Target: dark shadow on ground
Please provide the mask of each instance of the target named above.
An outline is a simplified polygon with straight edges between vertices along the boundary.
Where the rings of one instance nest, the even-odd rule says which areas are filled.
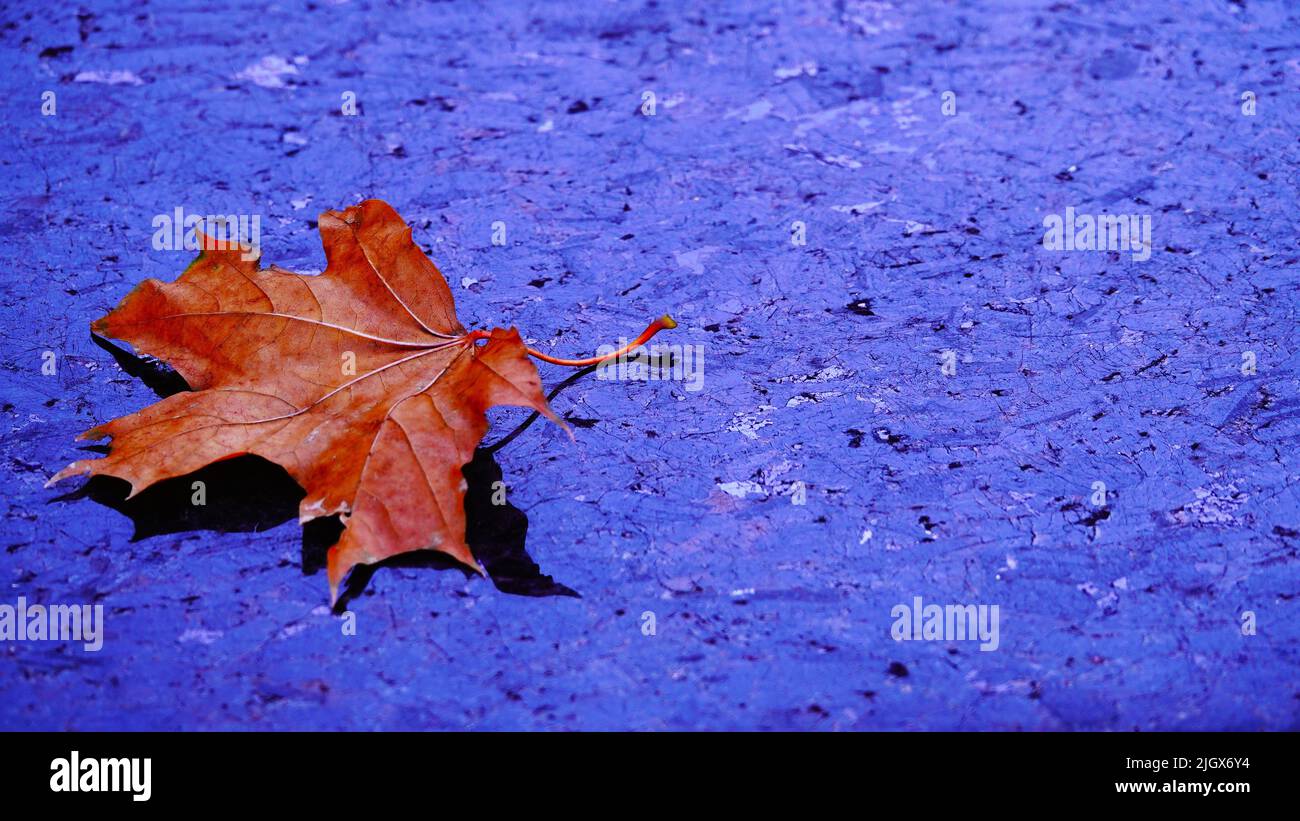
[[[116,345],[105,338],[92,333],[91,338],[96,345],[111,354],[117,365],[129,375],[138,378],[161,398],[191,389],[185,380],[165,363],[150,357],[137,356]]]
[[[160,535],[203,530],[227,533],[263,531],[277,526],[295,517],[304,491],[282,468],[256,456],[243,456],[212,464],[185,476],[161,481],[127,500],[130,487],[126,481],[109,476],[94,476],[73,492],[58,497],[53,501],[72,501],[87,498],[113,509],[131,519],[135,527],[132,542]],[[203,483],[201,492],[195,483]]]
[[[579,593],[544,574],[525,550],[528,521],[524,512],[508,503],[493,505],[494,484],[502,480],[502,471],[489,449],[479,448],[471,462],[462,468],[468,484],[465,503],[467,544],[498,589],[509,594],[538,597],[557,596],[580,597]],[[361,565],[352,571],[336,605],[336,610],[345,609],[349,600],[363,594],[371,578],[379,568],[390,567],[457,569],[471,576],[471,571],[445,554],[434,551],[419,551],[395,557],[373,565]],[[309,558],[313,569],[323,569],[330,542]],[[309,563],[304,533],[304,571]]]
[[[256,456],[248,455],[214,463],[186,476],[161,481],[128,500],[129,484],[120,478],[94,476],[75,491],[57,497],[52,501],[67,502],[88,498],[124,515],[134,523],[133,541],[166,534],[203,530],[225,533],[247,533],[267,530],[294,519],[305,492],[282,467]],[[580,596],[577,592],[542,573],[525,549],[528,520],[524,512],[498,497],[502,504],[493,504],[494,484],[502,480],[502,471],[493,454],[534,422],[537,413],[492,446],[479,448],[472,461],[462,469],[468,485],[465,503],[467,543],[500,591],[523,596]],[[382,567],[411,567],[471,571],[444,554],[433,551],[419,551],[353,570],[336,607],[343,608],[348,600],[363,593],[376,570]],[[182,379],[161,363],[137,357],[96,336],[96,343],[111,353],[125,371],[142,379],[162,397],[188,388]],[[313,520],[302,527],[302,572],[310,576],[324,569],[328,550],[344,530],[338,516]],[[592,368],[574,374],[551,391],[552,398]],[[85,450],[104,453],[107,447],[93,444]],[[195,503],[201,491],[203,504]]]
[[[81,488],[56,498],[59,503],[89,499],[127,516],[135,526],[132,542],[165,534],[205,530],[223,533],[249,533],[267,530],[294,519],[305,491],[279,466],[255,456],[244,456],[212,464],[186,476],[160,482],[128,500],[129,486],[124,480],[103,476],[92,477]],[[579,596],[575,591],[544,574],[526,551],[527,516],[511,503],[493,505],[494,483],[502,480],[502,470],[490,453],[479,448],[473,461],[463,468],[468,484],[466,499],[466,540],[499,591],[526,596]],[[375,571],[382,567],[454,569],[471,574],[464,566],[437,551],[418,551],[369,566],[359,566],[352,574],[338,604],[363,593]],[[344,530],[338,517],[326,517],[307,522],[302,529],[302,571],[310,576],[324,569],[328,551]],[[194,504],[197,482],[202,483],[205,504]]]

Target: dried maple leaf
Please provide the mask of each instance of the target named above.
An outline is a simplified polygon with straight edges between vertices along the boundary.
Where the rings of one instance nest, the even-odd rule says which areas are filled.
[[[328,265],[321,275],[302,275],[276,268],[259,269],[256,254],[202,237],[204,250],[175,283],[146,280],[91,328],[95,333],[129,342],[138,351],[168,362],[192,387],[139,411],[90,430],[81,439],[112,438],[111,450],[103,459],[76,461],[50,479],[51,484],[69,476],[107,474],[130,482],[132,496],[160,480],[187,474],[217,461],[252,453],[282,466],[307,492],[300,504],[300,522],[339,513],[346,527],[327,558],[331,601],[337,601],[339,584],[352,568],[418,549],[436,549],[483,573],[465,542],[465,481],[461,471],[488,429],[486,410],[499,404],[532,408],[563,426],[548,405],[530,355],[558,364],[587,365],[625,353],[674,323],[667,316],[655,321],[637,341],[613,355],[583,360],[554,359],[525,347],[517,330],[466,331],[456,317],[452,294],[440,272],[412,241],[411,230],[387,203],[370,199],[345,211],[324,213],[318,221]]]

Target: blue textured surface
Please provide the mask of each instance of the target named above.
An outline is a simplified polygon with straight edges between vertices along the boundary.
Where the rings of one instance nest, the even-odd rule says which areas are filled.
[[[0,728],[757,728],[1294,729],[1300,697],[1300,543],[1296,205],[1300,13],[1280,3],[847,2],[510,4],[87,2],[75,9],[8,1],[0,15],[3,337],[1,601],[102,602],[109,634],[99,654],[56,642],[0,644]],[[305,548],[280,476],[251,464],[212,474],[208,508],[195,520],[184,487],[128,517],[72,487],[41,488],[48,476],[80,454],[73,435],[158,398],[91,339],[87,327],[145,277],[175,278],[189,258],[151,248],[152,216],[173,211],[262,214],[264,262],[304,271],[324,267],[313,219],[371,196],[391,202],[450,280],[466,326],[512,325],[557,355],[585,354],[669,310],[682,326],[663,340],[706,346],[704,390],[580,378],[553,400],[557,412],[582,421],[573,445],[554,427],[535,423],[497,453],[531,560],[558,584],[532,578],[519,552],[498,562],[498,585],[431,561],[379,568],[350,603],[359,635],[343,636],[314,550]],[[1153,257],[1044,251],[1042,218],[1065,208],[1153,215]],[[999,604],[1002,646],[986,654],[967,642],[893,642],[890,609],[919,595],[935,602]],[[361,116],[340,115],[342,92],[357,93]],[[491,246],[491,222],[507,223],[508,246]],[[1089,503],[1094,481],[1109,488],[1104,512]],[[57,92],[57,115],[40,116],[42,91]],[[957,375],[940,373],[941,351],[957,351]],[[57,377],[40,374],[44,350],[58,355]],[[489,442],[522,420],[500,413]],[[1241,91],[1255,91],[1258,114],[1241,114]],[[807,246],[789,242],[794,220],[807,224]],[[638,113],[645,90],[658,95],[655,116]],[[1240,373],[1242,351],[1256,353],[1258,373]],[[940,112],[945,90],[957,93],[957,116]],[[1257,636],[1240,631],[1244,611],[1257,614]],[[807,505],[792,505],[793,482],[806,483]],[[643,612],[656,614],[656,635],[642,634]],[[543,364],[550,387],[569,373]]]

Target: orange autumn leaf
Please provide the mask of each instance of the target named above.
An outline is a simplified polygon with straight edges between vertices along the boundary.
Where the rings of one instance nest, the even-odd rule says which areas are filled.
[[[501,404],[534,409],[563,426],[548,405],[529,354],[563,364],[586,364],[597,360],[556,360],[526,348],[517,330],[466,331],[457,318],[451,290],[436,267],[413,242],[411,230],[387,203],[372,199],[344,211],[324,213],[318,221],[328,265],[321,275],[302,275],[274,267],[259,269],[256,255],[203,238],[204,251],[174,283],[146,280],[91,328],[97,334],[129,342],[138,351],[169,363],[192,388],[86,432],[82,439],[112,439],[105,458],[76,461],[50,479],[51,484],[72,475],[110,475],[130,482],[131,496],[164,479],[181,476],[221,460],[252,453],[282,466],[307,491],[298,509],[300,522],[338,514],[346,527],[327,558],[331,601],[336,601],[340,582],[354,566],[425,548],[441,551],[482,573],[465,540],[465,481],[461,471],[488,429],[486,410]],[[666,316],[652,324],[639,342],[674,323]]]

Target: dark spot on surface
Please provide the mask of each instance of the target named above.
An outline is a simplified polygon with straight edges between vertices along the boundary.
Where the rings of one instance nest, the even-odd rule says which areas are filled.
[[[1100,522],[1110,518],[1110,510],[1106,507],[1093,512],[1078,522],[1088,527],[1094,527]]]
[[[872,303],[870,299],[862,298],[854,301],[845,306],[850,312],[860,316],[876,316],[872,309]]]
[[[877,440],[892,446],[900,444],[904,439],[901,435],[891,433],[888,428],[882,428],[875,429],[874,434]]]

